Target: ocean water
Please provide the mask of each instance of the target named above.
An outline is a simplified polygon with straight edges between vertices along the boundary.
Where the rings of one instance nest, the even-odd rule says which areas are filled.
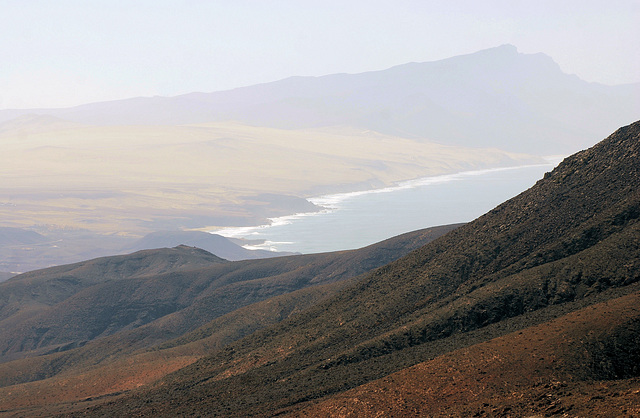
[[[557,164],[558,160],[550,160],[549,164],[473,171],[424,178],[403,182],[389,188],[329,195],[307,199],[313,203],[326,208],[320,212],[299,214],[271,219],[271,224],[253,227],[226,228],[212,232],[228,237],[263,240],[263,244],[250,246],[246,248],[313,253],[359,248],[407,232],[432,226],[471,221],[530,187]]]

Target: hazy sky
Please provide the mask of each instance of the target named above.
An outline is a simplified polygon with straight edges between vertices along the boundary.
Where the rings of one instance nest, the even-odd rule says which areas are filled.
[[[640,0],[340,0],[35,0],[0,0],[0,108],[56,107],[137,96],[174,95],[196,91],[215,91],[275,80],[294,75],[322,75],[341,72],[354,73],[383,69],[408,62],[432,61],[510,43],[525,53],[543,52],[551,56],[565,72],[575,74],[588,81],[615,84],[640,82]]]

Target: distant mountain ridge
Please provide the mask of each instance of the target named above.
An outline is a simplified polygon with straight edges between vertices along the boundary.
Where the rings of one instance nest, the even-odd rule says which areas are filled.
[[[0,227],[0,246],[17,245],[25,245],[39,243],[47,241],[47,238],[33,231],[25,230],[20,228],[6,227]]]
[[[0,272],[0,282],[7,280],[12,277],[13,277],[18,273],[4,272]]]
[[[270,250],[248,250],[224,237],[216,234],[196,231],[158,231],[147,235],[124,249],[125,252],[131,252],[146,249],[169,247],[174,247],[181,244],[200,248],[227,260],[232,261],[278,257],[289,255],[294,253],[268,251]]]
[[[82,125],[52,116],[29,113],[10,120],[0,123],[0,136],[8,133],[29,134],[35,133],[41,131],[45,131],[49,132],[59,130],[70,129]]]
[[[24,272],[72,263],[94,258],[146,250],[175,247],[181,245],[197,247],[229,261],[278,257],[294,253],[246,249],[226,238],[216,234],[194,231],[160,231],[149,234],[139,239],[93,234],[88,231],[49,231],[46,236],[27,229],[8,227],[0,227],[0,271]]]
[[[357,74],[336,74],[319,77],[293,77],[275,82],[211,93],[192,93],[174,97],[135,98],[118,101],[95,103],[64,109],[0,110],[0,122],[27,113],[46,114],[81,123],[102,125],[155,124],[169,125],[202,123],[226,120],[235,120],[252,125],[291,129],[340,125],[348,125],[394,135],[427,139],[451,145],[495,147],[511,151],[548,154],[573,152],[591,145],[585,138],[600,138],[640,114],[640,84],[612,87],[583,81],[575,76],[564,74],[551,58],[543,54],[520,54],[512,44],[433,62],[404,64],[384,70]]]

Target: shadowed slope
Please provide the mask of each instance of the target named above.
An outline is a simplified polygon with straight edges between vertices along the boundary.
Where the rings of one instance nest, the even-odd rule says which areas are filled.
[[[3,320],[16,313],[28,308],[51,306],[71,296],[81,290],[94,285],[128,278],[162,274],[175,271],[192,269],[226,261],[218,257],[200,249],[181,246],[171,249],[162,249],[141,251],[128,255],[98,258],[93,260],[24,273],[13,278],[2,285],[0,293],[0,319]]]
[[[92,326],[92,315],[87,311],[96,310],[109,303],[109,292],[95,294],[96,289],[118,289],[120,293],[132,292],[130,285],[137,278],[187,271],[226,262],[226,261],[203,250],[191,247],[180,246],[170,249],[146,250],[123,256],[106,257],[79,263],[30,272],[15,277],[0,286],[0,359],[5,361],[22,352],[37,349],[41,353],[69,348],[105,333],[111,333],[108,324]],[[122,305],[116,314],[124,317],[120,322],[126,323],[147,319],[133,317],[128,319],[126,309]],[[156,315],[159,308],[149,306],[146,312],[151,315]],[[88,294],[97,295],[92,301]]]
[[[169,363],[175,361],[182,365],[204,355],[207,350],[219,348],[256,330],[283,320],[335,292],[341,285],[313,286],[324,283],[332,283],[356,276],[393,260],[459,226],[449,225],[405,234],[359,250],[262,260],[215,264],[199,269],[153,276],[134,277],[124,280],[97,284],[6,329],[6,345],[14,349],[14,356],[35,356],[45,349],[62,352],[0,364],[0,386],[7,386],[50,378],[62,374],[81,386],[87,384],[88,394],[105,394],[115,387],[131,389],[122,376],[131,376],[131,381],[148,383],[141,375],[157,379],[157,373],[146,373],[145,368],[163,358]],[[33,344],[34,321],[47,322],[58,340],[66,338],[63,346],[48,345],[29,352],[29,344]],[[104,380],[116,386],[92,385],[85,373],[95,375],[97,366],[121,376],[124,382],[115,378]],[[179,306],[165,316],[140,324],[161,306],[166,306],[169,300]],[[158,347],[158,354],[138,352],[135,362],[125,356],[175,337],[181,338]],[[88,342],[79,338],[96,329],[102,329],[103,335]],[[42,385],[35,383],[26,387],[50,390],[58,385],[45,381]],[[308,286],[312,287],[250,306],[254,303]],[[116,321],[128,313],[133,316],[132,322]],[[14,388],[4,392],[5,399],[13,398],[6,393],[23,393]],[[77,400],[83,391],[71,392],[71,398]]]
[[[503,204],[477,220],[454,231],[399,260],[375,271],[337,295],[276,326],[260,331],[169,376],[156,387],[139,391],[93,411],[98,414],[126,411],[143,414],[188,414],[193,412],[228,415],[261,415],[349,389],[450,351],[540,323],[598,301],[598,296],[609,289],[624,288],[640,280],[640,121],[619,130],[593,148],[571,156],[529,190]]]

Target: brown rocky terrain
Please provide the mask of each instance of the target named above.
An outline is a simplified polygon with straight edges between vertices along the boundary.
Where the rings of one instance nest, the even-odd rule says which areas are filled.
[[[213,349],[220,348],[256,330],[283,320],[335,292],[349,279],[393,260],[459,226],[453,225],[408,233],[359,250],[272,259],[228,262],[197,248],[182,246],[171,249],[147,250],[124,256],[107,257],[23,274],[3,284],[1,304],[3,353],[0,365],[0,410],[26,411],[30,408],[48,408],[57,403],[85,400],[133,389],[153,381],[200,358]],[[159,312],[157,307],[168,300],[183,300],[173,311]],[[102,334],[91,336],[97,328]]]
[[[95,339],[83,346],[56,353],[8,362],[0,366],[0,376],[6,376],[0,395],[4,415],[131,416],[637,416],[640,399],[640,135],[640,121],[620,129],[594,147],[569,157],[531,188],[474,221],[454,229],[427,244],[418,242],[430,233],[400,237],[358,252],[346,252],[231,263],[218,263],[211,267],[129,279],[124,294],[158,284],[160,289],[175,286],[183,296],[206,283],[209,289],[177,311],[148,323]],[[220,309],[223,299],[233,296],[237,309]],[[397,260],[388,251],[416,248]],[[120,295],[110,306],[120,310]]]
[[[633,294],[620,297],[575,311],[554,320],[440,356],[430,361],[424,362],[285,415],[316,417],[382,416],[457,416],[461,417],[504,416],[605,416],[634,417],[640,415],[640,380],[632,369],[638,365],[638,325],[640,318],[640,292],[636,290]],[[622,351],[611,356],[604,351],[613,347]]]
[[[574,414],[589,410],[592,415],[633,414],[637,393],[638,334],[635,306],[640,263],[640,122],[620,129],[593,148],[571,156],[529,190],[497,207],[482,217],[345,286],[338,293],[277,324],[261,330],[210,354],[151,385],[81,411],[90,414],[262,416],[324,412],[368,416],[383,413],[394,417],[410,411],[423,416],[482,414]],[[361,393],[370,408],[352,403]],[[390,404],[373,399],[386,393]]]

